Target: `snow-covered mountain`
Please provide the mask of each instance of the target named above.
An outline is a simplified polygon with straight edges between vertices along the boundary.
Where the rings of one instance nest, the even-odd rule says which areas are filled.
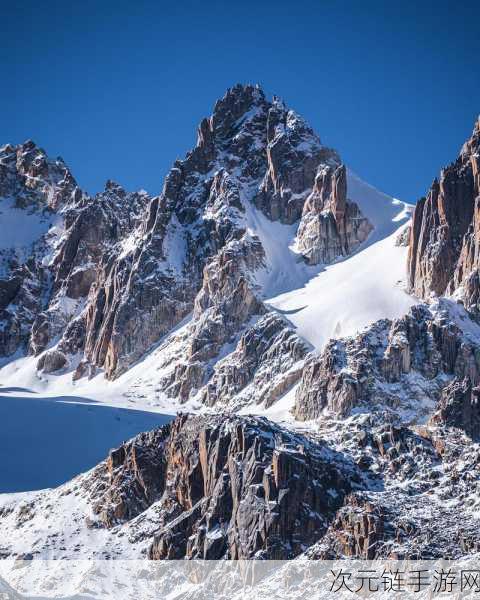
[[[212,116],[200,123],[196,147],[173,166],[158,197],[127,192],[111,181],[93,198],[81,191],[62,160],[51,161],[33,142],[0,150],[0,222],[2,226],[0,296],[0,386],[21,396],[66,397],[172,415],[179,411],[198,414],[178,416],[162,429],[140,435],[118,447],[99,466],[56,489],[0,497],[1,555],[52,558],[117,557],[184,558],[403,557],[462,557],[480,551],[478,498],[480,327],[477,323],[479,156],[479,123],[458,158],[416,208],[375,190],[347,168],[334,150],[325,147],[305,121],[276,97],[270,102],[258,86],[237,85],[215,104]]]
[[[1,379],[13,385],[21,378],[26,388],[70,392],[72,379],[76,390],[91,389],[90,378],[103,388],[96,373],[111,380],[135,369],[129,369],[160,343],[153,360],[158,376],[153,378],[157,397],[165,396],[182,401],[206,398],[205,387],[214,374],[214,364],[233,352],[250,327],[257,337],[274,320],[278,329],[300,334],[301,338],[320,350],[330,337],[349,334],[379,318],[401,316],[414,301],[402,290],[404,247],[396,242],[399,227],[409,219],[410,207],[375,190],[344,168],[336,152],[323,146],[306,122],[277,99],[268,102],[259,87],[235,86],[216,104],[212,116],[200,123],[197,145],[183,161],[177,161],[166,179],[161,196],[151,199],[144,193],[129,194],[110,181],[104,192],[91,199],[81,192],[70,174],[55,175],[61,162],[52,163],[31,141],[17,148],[7,146],[3,150],[10,212],[22,213],[20,199],[28,192],[36,221],[53,223],[41,236],[33,226],[23,245],[32,251],[30,274],[19,274],[18,248],[7,249],[4,264],[1,353],[5,362],[26,352],[28,358],[8,362]],[[308,347],[298,339],[292,356],[281,347],[282,364],[294,366]],[[279,395],[295,381],[290,369],[284,368],[277,383]],[[259,319],[273,309],[277,316]],[[170,333],[187,321],[178,333]]]

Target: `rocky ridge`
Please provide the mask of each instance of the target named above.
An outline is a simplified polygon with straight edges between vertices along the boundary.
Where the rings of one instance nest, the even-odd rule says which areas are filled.
[[[231,416],[221,414],[205,416],[180,415],[170,424],[160,429],[140,435],[111,452],[107,460],[87,474],[59,488],[51,523],[56,522],[56,513],[63,515],[65,503],[73,506],[69,526],[61,533],[54,528],[38,528],[38,520],[51,501],[49,491],[37,493],[31,502],[17,506],[15,502],[3,505],[0,511],[5,532],[12,526],[23,533],[16,541],[8,536],[2,540],[1,556],[10,556],[13,548],[24,546],[32,528],[36,529],[38,536],[28,553],[40,557],[82,556],[90,554],[92,539],[98,539],[95,554],[98,558],[119,555],[121,538],[126,535],[136,552],[147,553],[150,558],[269,558],[286,559],[298,555],[321,536],[346,494],[363,483],[357,467],[341,454],[330,449],[326,444],[289,431],[262,418]],[[77,533],[68,539],[68,528]],[[84,536],[84,547],[75,541]],[[64,550],[59,548],[59,534]]]
[[[414,211],[409,248],[408,270],[410,289],[421,298],[428,298],[431,293],[438,295],[457,293],[463,300],[467,308],[475,313],[478,313],[479,283],[478,275],[479,257],[480,147],[480,116],[476,121],[471,138],[465,143],[456,161],[442,170],[439,179],[434,181],[426,197],[419,200]]]
[[[463,309],[444,299],[435,306],[419,305],[398,321],[380,321],[355,337],[333,341],[321,356],[308,355],[296,393],[294,411],[298,420],[276,424],[263,417],[241,416],[230,413],[178,416],[170,425],[140,435],[112,451],[105,462],[57,489],[31,493],[21,500],[4,498],[0,504],[0,520],[6,535],[0,550],[2,556],[125,558],[147,556],[153,559],[192,558],[341,558],[458,558],[475,554],[480,548],[477,514],[480,448],[478,442],[479,407],[476,398],[477,351],[479,335]],[[293,342],[270,313],[260,318],[255,325],[271,329],[266,342],[261,334],[249,347],[261,349],[250,356],[242,342],[236,350],[238,371],[231,370],[234,364],[216,365],[218,378],[225,378],[233,398],[252,357],[275,351],[277,335],[280,344]]]
[[[354,414],[344,419],[333,414],[318,421],[318,427],[295,431],[262,418],[227,414],[179,415],[169,426],[139,435],[113,451],[96,468],[57,489],[31,493],[20,499],[1,498],[0,518],[5,535],[0,548],[2,557],[63,558],[130,558],[173,559],[266,558],[286,559],[301,555],[310,558],[457,558],[477,553],[480,547],[477,524],[479,449],[463,432],[435,419],[424,425],[402,425],[390,414]]]
[[[433,309],[425,305],[414,306],[409,313],[400,319],[379,321],[354,337],[330,341],[320,356],[310,355],[307,360],[296,393],[294,413],[297,419],[306,420],[319,418],[326,409],[340,415],[348,415],[353,409],[401,411],[403,420],[408,420],[409,411],[416,420],[421,413],[429,414],[439,399],[443,388],[453,379],[457,381],[466,378],[475,386],[479,384],[480,358],[477,339],[465,334],[455,319],[457,309],[445,300]],[[468,319],[465,314],[459,313],[463,318]]]
[[[166,178],[161,195],[152,199],[145,193],[128,193],[112,182],[107,182],[106,190],[92,199],[81,191],[62,162],[54,168],[41,149],[28,146],[28,152],[34,152],[30,174],[24,174],[24,164],[0,171],[2,195],[14,195],[19,203],[36,180],[35,204],[57,219],[56,233],[52,229],[33,243],[42,250],[33,265],[35,288],[28,293],[11,267],[0,286],[3,310],[11,314],[12,323],[2,329],[2,354],[7,357],[23,347],[36,356],[46,351],[37,366],[46,372],[74,369],[74,379],[92,375],[100,367],[108,378],[116,378],[186,317],[192,314],[189,340],[182,352],[186,359],[164,386],[185,400],[208,382],[209,374],[202,365],[218,356],[224,345],[239,337],[250,319],[267,311],[262,301],[261,273],[270,267],[261,240],[249,230],[252,211],[261,210],[269,219],[287,224],[298,223],[295,249],[308,264],[327,263],[353,252],[367,237],[373,227],[347,195],[346,171],[336,152],[325,147],[305,121],[276,98],[269,102],[259,87],[237,85],[216,103],[212,116],[199,124],[197,146],[181,161],[176,161]],[[10,165],[10,155],[22,154],[22,148],[7,147],[2,163]],[[30,310],[30,319],[24,318],[22,311]],[[16,333],[21,320],[22,335]],[[66,171],[60,180],[58,169]]]

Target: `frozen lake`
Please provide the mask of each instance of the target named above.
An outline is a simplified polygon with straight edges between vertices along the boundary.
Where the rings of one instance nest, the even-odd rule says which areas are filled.
[[[34,490],[56,486],[91,468],[107,456],[109,450],[140,432],[165,424],[172,419],[171,415],[106,406],[91,399],[71,396],[43,397],[39,394],[23,395],[27,390],[19,388],[0,387],[0,493]]]

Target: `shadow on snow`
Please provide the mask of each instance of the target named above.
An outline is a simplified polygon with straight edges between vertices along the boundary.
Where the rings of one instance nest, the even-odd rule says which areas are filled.
[[[169,415],[105,406],[87,398],[73,397],[21,397],[2,394],[14,391],[16,388],[0,388],[0,454],[2,458],[0,465],[0,493],[25,491],[57,486],[94,466],[107,456],[110,449],[139,433],[163,425],[173,418]]]

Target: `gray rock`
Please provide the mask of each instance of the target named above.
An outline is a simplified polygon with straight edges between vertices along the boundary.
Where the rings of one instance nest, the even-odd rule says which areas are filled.
[[[308,350],[306,344],[298,337],[281,316],[271,312],[262,317],[242,334],[234,351],[215,365],[213,375],[200,392],[201,401],[210,406],[228,406],[237,408],[248,403],[264,404],[268,408],[298,381],[302,372],[303,360]]]
[[[317,419],[326,408],[340,415],[346,415],[355,407],[367,404],[370,408],[390,406],[394,408],[403,402],[421,407],[424,399],[431,402],[437,400],[442,389],[452,376],[467,377],[474,382],[479,381],[480,367],[476,346],[464,338],[462,331],[448,318],[448,311],[435,315],[424,305],[413,306],[408,315],[394,321],[383,320],[376,323],[355,337],[330,341],[319,357],[312,355],[307,359],[296,395],[294,414],[300,420]],[[424,386],[419,386],[417,381],[409,374],[418,374],[422,379]]]
[[[48,350],[40,357],[37,363],[37,370],[46,373],[51,373],[59,370],[63,368],[67,364],[67,360],[65,355],[61,351],[57,350]]]
[[[480,389],[477,385],[475,388],[469,378],[455,379],[447,386],[443,390],[438,409],[431,419],[431,423],[436,424],[440,424],[461,429],[476,442],[480,441]]]

